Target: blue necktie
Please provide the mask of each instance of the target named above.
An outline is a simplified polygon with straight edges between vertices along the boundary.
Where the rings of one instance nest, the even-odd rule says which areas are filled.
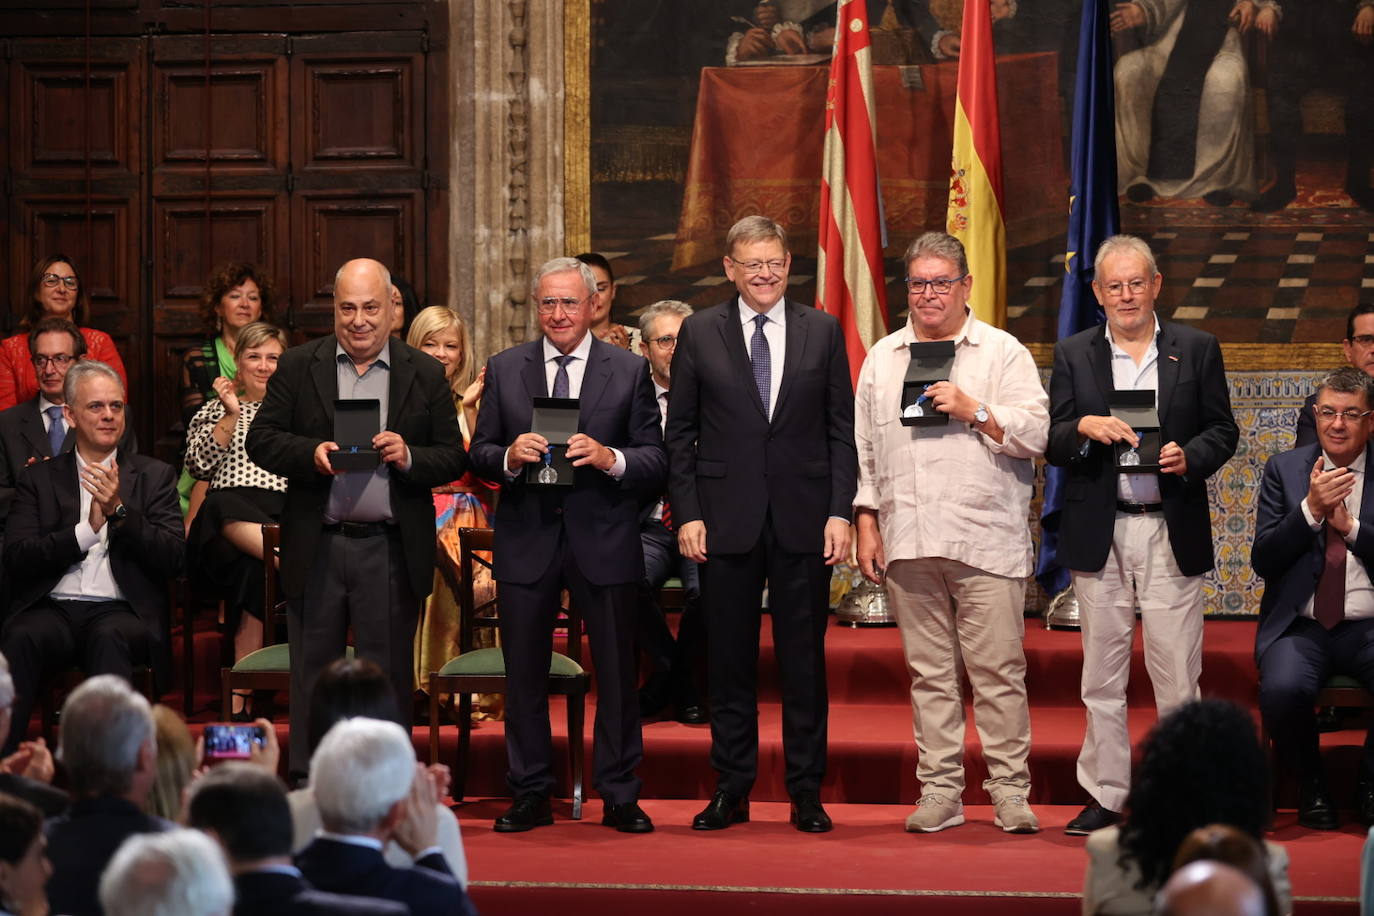
[[[563,355],[552,358],[558,365],[554,379],[552,397],[559,398],[570,398],[570,382],[566,365],[577,357],[570,355]]]
[[[55,405],[45,408],[45,412],[50,419],[49,431],[50,453],[54,457],[60,454],[66,435],[66,429],[63,417],[63,408]]]
[[[765,414],[769,414],[770,402],[771,370],[771,358],[769,345],[764,333],[764,325],[768,320],[767,316],[760,314],[753,317],[756,329],[751,339],[750,352],[753,374]]]

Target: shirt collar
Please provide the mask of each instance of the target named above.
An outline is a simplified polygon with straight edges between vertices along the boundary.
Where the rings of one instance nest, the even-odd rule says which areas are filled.
[[[977,320],[970,308],[966,308],[965,320],[960,329],[953,338],[956,347],[961,343],[965,342],[976,347],[981,341],[982,335],[982,323]],[[916,335],[909,317],[908,320],[894,337],[893,342],[893,350],[906,349],[910,344],[920,342]]]
[[[388,337],[381,350],[368,367],[370,370],[372,366],[379,365],[383,368],[389,370],[390,368],[390,347],[391,339]],[[345,351],[340,343],[336,342],[336,362],[342,362],[347,361],[354,364],[351,356]]]
[[[1362,474],[1364,472],[1366,463],[1367,449],[1361,451],[1357,457],[1347,466],[1352,473]],[[1323,449],[1322,455],[1325,462],[1324,470],[1330,471],[1337,467]]]
[[[73,448],[73,454],[75,455],[77,463],[79,469],[88,465],[89,463],[81,454],[79,449]],[[116,457],[116,452],[111,452],[100,464],[106,468],[110,468],[114,466]]]
[[[756,315],[761,314],[765,315],[770,323],[776,323],[781,326],[785,326],[785,310],[786,296],[784,295],[771,307],[766,311],[762,313],[757,312],[743,301],[742,297],[738,297],[738,309],[740,313],[741,325],[746,328],[753,323]]]
[[[382,841],[374,837],[361,835],[341,834],[319,829],[316,833],[316,837],[341,843],[382,851],[383,847]]]
[[[568,355],[587,363],[591,348],[593,336],[589,330],[576,347]],[[546,363],[563,354],[545,335],[543,339],[543,361]]]
[[[48,400],[41,392],[38,396],[38,406],[40,413],[46,413],[46,411],[52,407],[58,407],[63,406]]]
[[[655,398],[660,399],[669,392],[669,389],[661,386],[655,381],[653,383],[655,391]]]
[[[1109,344],[1114,350],[1119,349],[1114,339],[1111,328],[1110,322],[1104,322],[1104,327],[1106,338]],[[1152,315],[1154,326],[1154,332],[1150,345],[1155,347],[1161,328],[1157,313]]]

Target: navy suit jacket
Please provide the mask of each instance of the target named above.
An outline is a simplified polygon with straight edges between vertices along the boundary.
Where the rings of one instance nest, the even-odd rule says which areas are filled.
[[[380,850],[321,837],[314,840],[296,856],[296,863],[306,879],[318,889],[333,893],[379,898],[404,903],[414,916],[476,916],[476,911],[459,882],[454,878],[441,854],[433,853],[419,860],[410,868],[396,868],[387,864]]]
[[[1158,405],[1162,443],[1174,441],[1183,449],[1187,464],[1187,475],[1158,475],[1170,545],[1182,573],[1193,577],[1214,568],[1214,556],[1206,482],[1234,453],[1238,439],[1219,343],[1213,335],[1184,325],[1161,321],[1158,339]],[[1110,347],[1102,324],[1056,343],[1050,384],[1051,422],[1046,457],[1050,464],[1067,468],[1057,550],[1058,563],[1066,569],[1091,572],[1103,569],[1112,544],[1117,488],[1114,448],[1091,440],[1086,457],[1080,452],[1077,423],[1085,415],[1110,415],[1109,397],[1114,387]]]
[[[785,552],[820,555],[824,548],[824,527],[829,516],[850,519],[857,485],[857,454],[853,434],[854,395],[842,333],[836,319],[821,310],[786,300],[786,344],[783,371],[771,420],[763,408],[744,341],[738,298],[691,315],[681,326],[674,356],[666,435],[671,467],[670,492],[674,524],[704,520],[709,553],[744,553],[755,547],[769,513],[780,545]]]
[[[1284,632],[1315,593],[1317,581],[1324,564],[1325,526],[1313,533],[1300,507],[1308,492],[1311,472],[1322,449],[1314,443],[1274,455],[1267,460],[1262,476],[1251,561],[1254,571],[1265,580],[1255,652],[1257,661]],[[1366,447],[1366,479],[1359,514],[1360,530],[1347,558],[1374,572],[1374,487],[1368,483],[1368,473],[1374,469],[1374,444]]]
[[[408,916],[409,910],[403,902],[330,893],[314,890],[302,877],[284,872],[261,871],[240,873],[234,877],[235,891],[234,916]]]
[[[517,584],[532,584],[549,569],[563,529],[582,575],[597,587],[641,581],[644,572],[638,525],[643,507],[661,496],[667,471],[658,406],[646,359],[593,338],[580,391],[578,431],[623,453],[627,467],[620,481],[588,465],[575,469],[574,486],[564,491],[525,485],[523,473],[508,481],[505,472],[505,453],[517,436],[531,430],[533,398],[548,396],[542,338],[507,349],[488,360],[481,406],[469,452],[471,466],[480,476],[503,485],[494,520],[494,579]]]
[[[102,911],[98,897],[99,881],[106,866],[126,839],[137,834],[163,832],[175,826],[164,819],[142,813],[132,802],[112,797],[76,800],[67,813],[46,821],[47,855],[54,867],[46,888],[51,913],[73,916],[98,916]]]
[[[1303,406],[1299,409],[1295,425],[1295,439],[1292,447],[1297,448],[1313,444],[1317,442],[1315,418],[1313,411],[1317,396],[1315,392],[1305,399]]]

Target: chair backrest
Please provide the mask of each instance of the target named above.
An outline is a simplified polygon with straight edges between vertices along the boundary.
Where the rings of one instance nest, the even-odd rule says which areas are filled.
[[[457,597],[460,610],[459,645],[460,654],[472,651],[476,646],[475,634],[478,628],[500,629],[499,606],[495,590],[489,598],[479,603],[475,588],[478,571],[484,569],[489,572],[493,570],[492,553],[495,533],[489,528],[463,528],[459,529],[460,558],[457,570],[443,560],[444,551],[441,543],[439,567],[446,583]],[[561,607],[561,622],[566,634],[565,654],[576,662],[581,663],[582,628],[580,619],[570,601]]]
[[[281,536],[280,525],[276,523],[264,523],[262,527],[264,567],[264,594],[263,607],[266,644],[285,641],[285,634],[287,623],[285,598],[279,597],[279,578],[274,560],[280,555]]]

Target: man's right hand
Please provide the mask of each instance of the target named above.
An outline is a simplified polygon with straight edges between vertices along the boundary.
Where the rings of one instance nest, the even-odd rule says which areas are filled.
[[[886,569],[885,552],[877,522],[876,513],[871,510],[860,509],[856,514],[855,520],[856,536],[856,556],[861,573],[874,584],[882,584]]]
[[[1319,455],[1312,469],[1307,499],[1308,509],[1319,519],[1327,519],[1336,507],[1342,505],[1347,496],[1352,492],[1355,482],[1355,475],[1347,468],[1336,468],[1329,471],[1324,471],[1325,458]]]
[[[941,36],[938,40],[937,46],[940,55],[945,59],[958,59],[961,48],[961,36],[952,32]]]
[[[405,800],[404,814],[394,829],[393,837],[401,848],[413,857],[426,849],[437,845],[437,820],[436,807],[438,798],[434,775],[418,762],[409,795]]]
[[[507,470],[512,473],[518,472],[524,465],[542,461],[549,448],[547,440],[541,435],[530,432],[521,434],[511,445],[507,451]]]
[[[318,473],[331,476],[337,473],[332,467],[329,457],[329,453],[339,450],[340,446],[336,443],[331,441],[320,442],[314,451],[314,466]]]
[[[1131,426],[1121,419],[1110,416],[1086,415],[1081,417],[1077,425],[1080,441],[1091,440],[1107,444],[1118,442],[1128,442],[1132,447],[1139,446],[1139,440]]]
[[[706,527],[703,520],[694,520],[682,524],[678,529],[678,545],[680,555],[695,562],[701,563],[706,561]]]
[[[736,60],[742,61],[760,59],[770,56],[776,50],[770,33],[762,28],[754,28],[746,31],[736,47]]]

